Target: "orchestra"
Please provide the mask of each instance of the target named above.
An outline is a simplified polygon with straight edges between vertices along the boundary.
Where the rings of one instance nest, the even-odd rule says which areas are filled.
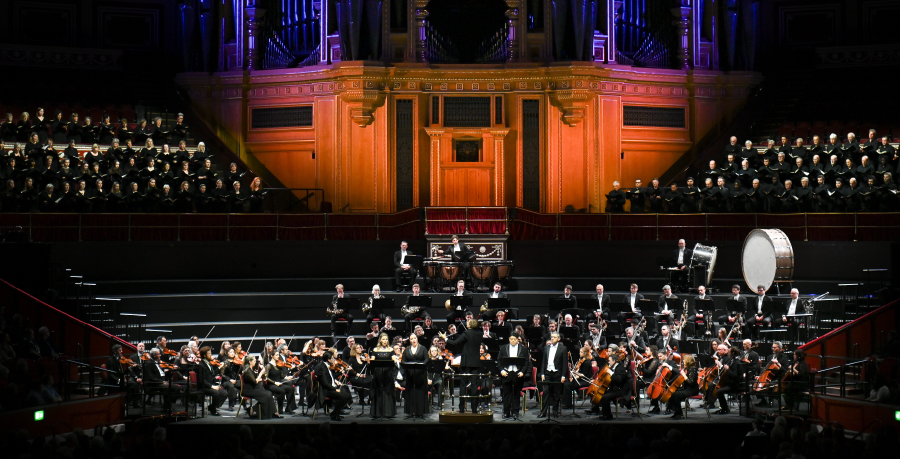
[[[164,411],[197,392],[209,397],[208,415],[219,415],[227,401],[228,411],[244,408],[254,419],[305,416],[327,404],[335,422],[357,405],[373,419],[395,419],[400,400],[407,418],[423,418],[436,411],[458,414],[491,414],[495,405],[504,420],[518,419],[527,406],[522,406],[522,387],[536,385],[540,393],[536,418],[558,418],[582,400],[592,406],[585,413],[611,420],[613,402],[633,416],[671,414],[674,420],[685,418],[686,399],[702,394],[704,408],[723,415],[731,413],[729,397],[757,398],[756,408],[782,407],[783,411],[795,410],[810,373],[802,351],[786,352],[782,341],[771,343],[772,354],[764,358],[758,353],[760,329],[788,328],[796,338],[797,316],[811,306],[795,287],[786,301],[770,298],[764,285],[758,285],[756,298],[746,299],[736,283],[729,294],[710,295],[704,285],[678,298],[666,284],[652,311],[633,282],[627,294],[610,295],[601,283],[583,303],[584,309],[571,308],[519,318],[517,308],[491,309],[488,300],[502,299],[512,306],[512,299],[498,281],[484,294],[467,290],[465,280],[460,278],[442,298],[451,306],[446,326],[435,325],[430,312],[431,297],[413,302],[423,291],[416,283],[401,310],[406,322],[395,326],[390,316],[376,308],[376,300],[385,298],[377,284],[362,306],[370,331],[364,336],[353,336],[350,328],[353,318],[342,299],[353,298],[340,283],[326,308],[331,324],[331,339],[314,337],[303,342],[298,353],[291,352],[294,339],[274,338],[253,349],[256,333],[245,350],[241,341],[222,341],[216,354],[195,335],[176,351],[164,335],[148,346],[139,342],[137,352],[125,358],[119,345],[113,346],[104,373],[104,390],[124,392],[131,408],[140,407],[144,396],[161,395]],[[479,311],[449,299],[480,295],[486,298]],[[576,296],[571,285],[565,285],[561,298],[575,306]],[[712,323],[712,311],[721,311],[717,333],[703,333]],[[681,240],[676,256],[681,267],[690,256]],[[340,320],[348,322],[342,338],[336,338],[335,325]],[[643,410],[641,400],[646,399],[650,407]]]

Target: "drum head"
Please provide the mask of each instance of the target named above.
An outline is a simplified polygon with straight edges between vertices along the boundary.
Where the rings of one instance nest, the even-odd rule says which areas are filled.
[[[778,257],[772,235],[776,235],[777,237],[787,239],[786,235],[778,229],[771,230],[755,229],[745,239],[742,252],[742,269],[745,281],[752,292],[756,292],[757,286],[762,285],[768,290],[776,278],[776,272],[778,268]]]

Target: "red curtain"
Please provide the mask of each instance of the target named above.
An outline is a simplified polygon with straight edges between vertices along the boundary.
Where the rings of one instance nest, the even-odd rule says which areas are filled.
[[[861,213],[856,215],[856,240],[861,241],[900,241],[900,214],[896,213],[882,213],[878,214],[870,213]]]
[[[707,217],[707,223],[709,227],[709,237],[703,240],[743,240],[749,232],[756,228],[757,219],[755,214],[709,214]]]
[[[466,230],[466,213],[464,208],[438,208],[436,209],[426,209],[426,226],[428,234],[464,234]]]
[[[128,241],[129,218],[129,214],[81,214],[81,241]]]
[[[468,216],[468,229],[470,234],[503,234],[507,231],[506,212],[505,208],[490,208],[486,209],[480,208],[471,208],[467,210]]]
[[[273,214],[228,214],[228,228],[229,240],[234,241],[274,241],[276,237],[276,216]]]
[[[807,226],[808,224],[807,235],[809,241],[854,241],[854,236],[855,214],[807,214]]]
[[[327,239],[332,240],[376,240],[376,220],[374,214],[330,214],[327,219]]]
[[[61,242],[78,241],[79,231],[79,214],[47,214],[33,213],[30,218],[31,230],[31,239],[35,242]]]
[[[279,240],[325,240],[325,214],[280,214],[278,221],[278,236]]]
[[[177,241],[177,236],[178,215],[174,214],[131,214],[131,241]]]
[[[181,241],[223,241],[227,240],[228,234],[227,230],[228,220],[228,215],[224,214],[180,214],[179,231],[179,236]]]
[[[805,223],[805,218],[804,214],[758,214],[757,222],[760,228],[765,229],[770,228],[781,229],[791,240],[804,241],[806,236]]]
[[[559,240],[606,241],[609,237],[609,229],[608,231],[609,218],[609,214],[561,214],[559,217]]]
[[[510,226],[510,240],[551,240],[556,238],[556,215],[543,214],[523,209],[517,208]]]
[[[379,238],[383,240],[417,239],[421,238],[424,230],[420,218],[421,213],[420,209],[411,209],[393,214],[378,214]]]
[[[676,241],[681,238],[691,241],[701,241],[706,240],[706,216],[701,214],[691,214],[679,215],[659,214],[658,219],[659,230],[658,235],[660,241]]]
[[[656,240],[657,236],[656,215],[644,214],[610,214],[611,222],[611,240]]]

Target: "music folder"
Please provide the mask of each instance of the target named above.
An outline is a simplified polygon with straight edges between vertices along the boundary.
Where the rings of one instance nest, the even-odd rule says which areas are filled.
[[[695,299],[694,306],[695,311],[702,311],[707,312],[715,310],[715,305],[712,299],[708,298],[706,299]]]
[[[458,307],[465,309],[472,306],[473,298],[470,296],[454,296],[456,295],[450,297],[450,303],[455,309]]]
[[[565,299],[567,298],[549,298],[549,309],[552,311],[561,311],[565,309],[569,309],[574,308],[575,302],[574,298]]]
[[[336,309],[342,309],[345,311],[356,310],[360,309],[359,304],[359,298],[352,297],[346,297],[342,298],[337,298]]]
[[[407,297],[407,306],[415,306],[421,308],[422,311],[432,305],[432,297],[420,295],[421,296],[413,296],[411,295]]]
[[[679,298],[666,298],[665,300],[666,308],[671,311],[680,313],[683,308],[684,300]]]
[[[407,254],[404,259],[404,264],[408,264],[417,271],[421,270],[423,259],[423,255],[417,255]]]
[[[381,310],[390,309],[394,307],[394,298],[377,298],[372,300],[372,305],[373,309],[377,310]]]

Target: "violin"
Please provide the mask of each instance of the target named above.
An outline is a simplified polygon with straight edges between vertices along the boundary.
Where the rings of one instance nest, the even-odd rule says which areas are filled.
[[[148,352],[147,354],[146,352],[141,355],[141,360],[143,361],[147,361],[151,360],[151,358]]]
[[[210,365],[219,367],[222,364],[219,361],[214,359],[214,360],[209,361]]]
[[[167,348],[162,348],[161,350],[162,354],[173,356],[177,356],[178,354],[178,352]]]
[[[130,365],[128,366],[135,365],[135,364],[132,360],[123,356],[123,357],[120,358],[120,364],[125,365]]]
[[[175,370],[176,368],[176,366],[172,364],[164,363],[159,363],[160,368],[170,370]]]

